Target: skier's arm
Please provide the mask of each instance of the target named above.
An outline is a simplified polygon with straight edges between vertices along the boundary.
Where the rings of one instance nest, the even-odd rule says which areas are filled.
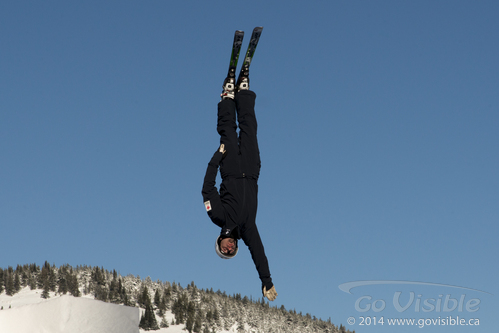
[[[268,262],[267,258],[265,254],[264,247],[259,234],[256,224],[255,224],[245,230],[242,236],[242,238],[245,243],[250,251],[252,258],[259,275],[259,277],[262,283],[262,291],[264,291],[264,296],[268,297],[270,301],[274,299],[268,295],[265,295],[265,292],[271,291],[274,286],[272,281]],[[273,298],[277,297],[277,293]],[[275,292],[275,287],[273,291]]]
[[[225,224],[222,204],[221,201],[220,196],[216,187],[216,178],[218,170],[219,165],[222,159],[225,152],[223,145],[215,152],[215,153],[208,164],[203,184],[202,191],[203,200],[208,214],[212,221],[218,226],[222,228]]]

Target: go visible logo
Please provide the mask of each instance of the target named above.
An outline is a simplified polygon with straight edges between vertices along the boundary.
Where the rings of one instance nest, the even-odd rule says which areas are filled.
[[[475,312],[479,310],[479,306],[481,302],[479,298],[467,298],[467,294],[462,294],[456,298],[449,294],[438,293],[438,297],[423,297],[422,293],[411,291],[408,294],[404,292],[404,297],[400,297],[403,293],[400,291],[395,291],[391,299],[393,307],[397,312],[403,312],[411,308],[416,312],[451,312],[457,310],[457,312]],[[466,290],[480,293],[491,294],[487,292],[471,288],[442,284],[424,282],[379,280],[377,281],[357,281],[340,284],[339,289],[347,293],[352,294],[350,290],[356,287],[378,285],[403,285],[432,286]],[[359,312],[366,312],[370,310],[376,312],[380,312],[386,309],[387,303],[383,298],[375,299],[367,294],[358,298],[355,303],[355,309]]]

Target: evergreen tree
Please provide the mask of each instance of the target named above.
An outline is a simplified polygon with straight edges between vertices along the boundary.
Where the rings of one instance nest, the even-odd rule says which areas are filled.
[[[13,296],[15,293],[14,280],[13,274],[14,275],[12,267],[8,267],[6,277],[5,283],[5,287],[6,295],[11,296]]]
[[[0,295],[3,292],[4,288],[4,272],[2,268],[0,268]]]
[[[189,316],[188,315],[185,325],[185,329],[190,333],[192,333],[194,322],[194,318]]]
[[[38,276],[37,283],[37,288],[39,289],[43,289],[45,285],[45,281],[48,281],[48,272],[45,266],[43,266],[41,270],[41,272]]]
[[[238,327],[238,332],[244,333],[245,331],[244,323],[241,321],[240,320]]]
[[[184,322],[187,318],[188,300],[186,295],[182,294],[181,296],[177,298],[172,307],[172,312],[175,316],[176,323],[177,325],[181,324],[185,323]]]
[[[126,292],[124,292],[122,297],[123,303],[126,306],[133,306],[129,300],[128,295]]]
[[[206,320],[210,325],[213,321],[213,313],[210,308],[206,313]]]
[[[164,290],[163,292],[163,296],[161,302],[161,307],[163,310],[164,311],[168,310],[170,308],[172,291],[170,286],[167,286]]]
[[[50,287],[49,281],[47,278],[44,282],[43,293],[42,291],[41,298],[47,299],[51,296],[49,295]]]
[[[217,308],[215,308],[213,314],[213,318],[215,322],[219,321],[220,317],[219,313]]]
[[[149,323],[147,318],[144,312],[143,314],[142,312],[139,324],[139,328],[146,330],[149,330]]]
[[[79,289],[79,284],[78,279],[76,274],[70,274],[68,277],[68,287],[70,294],[74,296],[75,297],[80,297],[81,295],[81,293]]]
[[[21,289],[21,281],[17,269],[14,275],[14,292],[16,293],[20,291]]]
[[[49,275],[49,281],[50,291],[55,292],[56,292],[57,288],[57,277],[55,265],[54,264],[51,268],[49,265],[48,277]]]
[[[95,299],[100,300],[106,302],[109,300],[107,287],[103,285],[97,285],[94,293]]]
[[[203,314],[201,309],[199,308],[198,307],[194,324],[193,331],[197,333],[201,333],[203,321]]]
[[[163,316],[167,309],[167,303],[165,295],[163,293],[163,298],[162,296],[159,304],[158,309],[160,316]]]
[[[161,297],[159,290],[159,289],[160,288],[156,289],[154,297],[154,303],[158,308],[160,307]]]
[[[121,296],[119,292],[119,284],[116,275],[116,271],[114,271],[113,274],[113,279],[110,283],[109,290],[109,298],[110,302],[117,304],[121,303]]]
[[[141,318],[140,322],[139,327],[145,330],[158,330],[159,328],[150,300],[149,301],[146,305],[145,309],[145,313]]]
[[[150,304],[151,302],[149,294],[149,291],[146,285],[144,284],[143,284],[141,293],[140,293],[137,301],[140,307],[145,308],[147,304]]]
[[[21,281],[21,285],[23,288],[27,286],[28,284],[29,274],[29,270],[27,265],[26,265],[22,267],[19,265],[18,264],[18,269]]]
[[[160,324],[160,328],[168,328],[169,326],[168,322],[164,316],[163,316],[161,321]]]
[[[58,278],[57,279],[58,293],[61,294],[67,294],[68,290],[68,285],[67,276],[68,278],[67,268],[64,266],[62,266],[59,270],[57,274]]]
[[[92,274],[92,286],[93,284],[94,295],[95,299],[100,300],[106,302],[109,300],[109,291],[107,285],[106,286],[105,272],[103,268],[95,267]]]
[[[29,272],[28,280],[28,284],[30,288],[30,290],[32,290],[36,289],[36,279],[34,278],[33,273]]]
[[[187,306],[187,319],[185,322],[185,329],[190,333],[194,331],[195,332],[199,332],[201,329],[201,327],[198,328],[198,330],[195,330],[196,319],[196,304],[192,301],[190,301]]]

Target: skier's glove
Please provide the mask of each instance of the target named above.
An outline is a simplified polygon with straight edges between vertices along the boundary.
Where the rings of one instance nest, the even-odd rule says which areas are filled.
[[[208,164],[214,167],[218,168],[221,162],[226,155],[225,145],[223,144],[221,144],[217,149],[213,155],[213,156]]]
[[[225,145],[222,143],[219,148],[218,151],[219,152],[223,154],[224,156],[226,152],[225,148]]]
[[[265,285],[263,288],[263,296],[268,298],[270,301],[274,301],[278,295],[276,291],[274,286],[269,290],[267,292]]]

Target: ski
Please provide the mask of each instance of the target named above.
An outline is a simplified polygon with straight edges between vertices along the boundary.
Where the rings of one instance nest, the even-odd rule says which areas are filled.
[[[244,32],[240,30],[236,30],[234,35],[234,39],[233,43],[231,56],[229,66],[228,74],[226,79],[224,83],[224,89],[231,91],[233,91],[235,82],[236,70],[237,65],[242,42],[244,36]]]
[[[248,77],[249,75],[249,68],[254,55],[254,53],[258,44],[263,28],[264,27],[256,27],[253,31],[251,37],[246,54],[245,53],[244,61],[241,68],[239,75],[238,82],[236,85],[238,86],[243,77]]]

